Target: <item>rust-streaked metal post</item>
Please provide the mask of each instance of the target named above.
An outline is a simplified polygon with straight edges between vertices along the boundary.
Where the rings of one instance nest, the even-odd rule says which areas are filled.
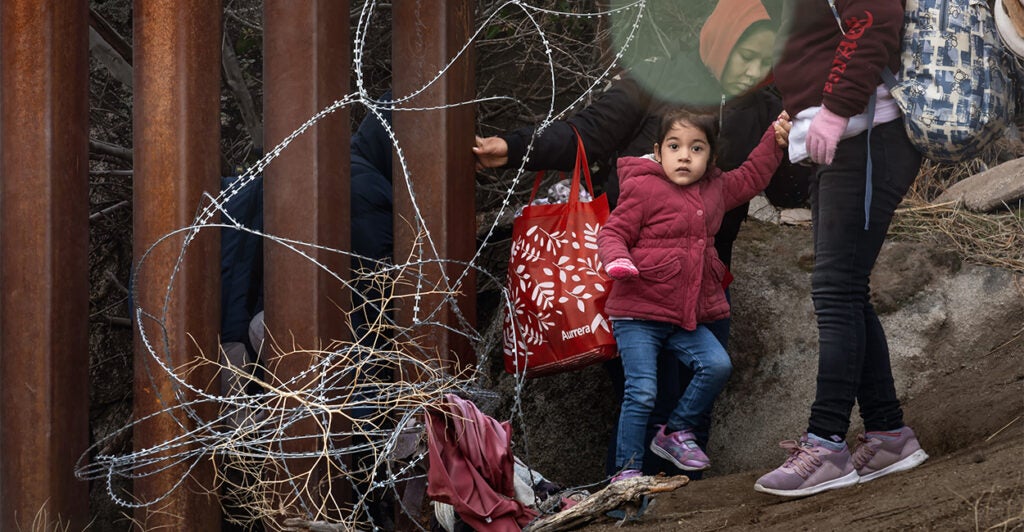
[[[313,116],[349,92],[349,2],[345,0],[265,0],[264,5],[264,93],[265,147],[272,149]],[[349,111],[344,107],[323,118],[294,140],[265,170],[264,189],[265,228],[269,234],[337,249],[350,248]],[[308,259],[282,246],[268,242],[264,246],[267,362],[276,382],[288,381],[304,370],[317,358],[316,350],[328,347],[331,342],[349,338],[344,313],[350,308],[349,295],[341,283]],[[321,438],[302,438],[281,443],[285,452],[322,451],[323,430],[311,418],[289,429],[291,438],[320,434]],[[321,495],[310,491],[319,484],[322,462],[315,467],[309,460],[287,465],[293,475],[299,471],[313,472],[302,483],[310,488],[305,494],[283,493],[288,513],[303,515],[292,496],[314,501]],[[337,253],[302,247],[303,251],[343,278],[347,276],[348,258]],[[333,487],[335,498],[342,486]]]
[[[74,478],[74,465],[88,446],[88,231],[88,13],[86,1],[42,2],[35,0],[5,0],[0,3],[0,247],[0,530],[30,530],[37,515],[41,518],[38,528],[83,530],[88,524],[88,483]]]
[[[474,109],[471,104],[457,107],[429,111],[397,112],[392,115],[396,134],[409,168],[416,200],[436,244],[439,257],[423,257],[466,261],[473,257],[475,245],[475,171],[471,149],[474,142]],[[400,0],[393,3],[392,53],[394,96],[399,99],[419,90],[452,60],[471,36],[474,3],[468,0]],[[471,100],[475,96],[474,63],[469,51],[451,66],[442,77],[403,107],[425,107],[440,106]],[[410,195],[396,158],[395,171],[395,257],[409,257],[417,236],[410,222],[415,219]],[[460,364],[475,363],[475,356],[464,337],[437,328],[430,336],[439,357]],[[440,297],[427,295],[419,303],[419,315],[415,317],[414,302],[407,297],[400,298],[396,311],[400,324],[407,326],[440,304]],[[475,276],[469,276],[462,283],[459,307],[471,324],[475,322]],[[442,322],[456,327],[457,318],[449,306],[436,317]],[[436,267],[425,270],[433,285],[440,282],[441,272]],[[445,269],[454,282],[463,266],[449,264]]]
[[[221,2],[216,0],[135,0],[133,5],[134,23],[134,99],[133,122],[134,166],[134,226],[133,243],[135,262],[158,238],[192,223],[204,192],[216,195],[219,189]],[[220,318],[220,285],[219,232],[204,229],[190,245],[175,280],[166,314],[162,316],[167,288],[184,239],[179,235],[160,245],[147,258],[140,276],[136,278],[133,293],[136,303],[147,312],[163,318],[170,353],[163,351],[161,331],[155,319],[143,318],[147,335],[170,365],[178,369],[204,355],[216,361]],[[215,496],[207,495],[214,477],[213,460],[202,460],[189,474],[190,478],[152,508],[140,508],[135,514],[137,525],[147,530],[219,530],[221,509]],[[135,415],[138,419],[176,404],[172,382],[140,342],[136,333]],[[135,450],[149,449],[179,436],[195,422],[182,415],[162,415],[134,427],[133,440]],[[186,463],[157,472],[150,469],[135,472],[153,474],[134,478],[133,493],[139,501],[153,501],[169,492],[186,473]],[[202,388],[214,381],[216,367],[206,363],[186,377],[190,383]]]

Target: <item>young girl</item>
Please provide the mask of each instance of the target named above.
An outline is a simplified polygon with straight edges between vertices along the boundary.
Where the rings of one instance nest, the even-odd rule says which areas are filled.
[[[691,429],[702,415],[706,415],[731,373],[730,357],[709,330],[701,324],[729,317],[729,307],[723,288],[729,276],[714,247],[714,238],[725,212],[744,203],[765,188],[782,160],[782,148],[788,144],[789,121],[784,111],[767,131],[744,165],[725,173],[714,166],[717,118],[680,109],[668,112],[662,119],[653,156],[620,158],[618,163],[621,191],[619,203],[598,236],[599,253],[609,275],[615,280],[604,309],[611,319],[625,373],[625,392],[619,420],[616,461],[619,472],[612,482],[641,475],[645,427],[657,395],[657,357],[662,350],[674,355],[696,373],[666,424],[662,425],[650,445],[651,450],[683,470],[694,471],[709,468],[709,459],[696,443]]]

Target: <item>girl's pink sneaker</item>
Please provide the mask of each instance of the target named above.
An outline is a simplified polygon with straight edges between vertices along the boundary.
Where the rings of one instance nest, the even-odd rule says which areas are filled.
[[[710,465],[710,461],[704,452],[699,447],[692,432],[688,430],[681,430],[669,434],[665,434],[666,427],[661,424],[658,434],[654,436],[650,445],[651,451],[674,464],[678,468],[687,471],[698,471],[708,469]]]
[[[626,469],[611,478],[610,485],[619,481],[637,477],[642,476],[642,472],[640,470],[632,469]]]

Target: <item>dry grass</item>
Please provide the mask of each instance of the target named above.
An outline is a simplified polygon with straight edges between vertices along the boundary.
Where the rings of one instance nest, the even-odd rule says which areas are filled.
[[[32,521],[28,524],[27,528],[23,528],[20,523],[16,526],[19,531],[32,532],[70,532],[71,522],[65,522],[60,513],[51,513],[49,506],[49,501],[46,501],[40,508],[33,517]],[[85,529],[88,529],[88,524]]]
[[[994,146],[981,157],[954,165],[941,165],[925,160],[917,180],[907,196],[902,208],[897,210],[890,232],[891,236],[933,242],[939,246],[955,250],[967,262],[1005,268],[1024,274],[1024,211],[1019,204],[1007,206],[1005,210],[992,213],[977,213],[969,211],[954,203],[934,203],[935,198],[954,184],[1009,159],[1022,155],[1022,141],[1003,141]]]
[[[898,210],[890,231],[893,236],[934,242],[938,245],[956,250],[965,261],[1010,269],[1024,274],[1024,216],[1020,210],[996,214],[972,213],[953,203],[932,204],[908,202],[905,207]]]

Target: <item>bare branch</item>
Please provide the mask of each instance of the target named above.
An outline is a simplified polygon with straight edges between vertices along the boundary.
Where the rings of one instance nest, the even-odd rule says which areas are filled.
[[[90,8],[89,17],[89,22],[90,28],[95,29],[100,35],[131,68],[132,63],[132,47],[110,24],[104,17],[94,10]]]
[[[94,152],[100,154],[112,156],[129,162],[133,161],[133,153],[131,149],[93,139],[89,139],[89,146],[90,152]]]
[[[90,10],[89,46],[90,51],[111,74],[113,78],[119,81],[128,87],[132,87],[132,53],[131,48],[117,32],[94,10]]]
[[[225,14],[230,18],[240,23],[241,24],[259,32],[262,32],[263,30],[261,25],[245,19],[239,16],[232,10],[228,9],[229,10],[225,10]]]
[[[244,124],[252,140],[253,145],[258,152],[263,152],[263,138],[262,125],[251,94],[246,86],[243,73],[241,69],[233,46],[228,38],[226,30],[222,42],[222,63],[225,81],[238,103]]]
[[[574,506],[553,515],[532,523],[526,528],[526,532],[555,532],[575,529],[602,516],[608,511],[626,505],[635,504],[645,495],[673,491],[687,484],[689,480],[686,476],[660,477],[642,476],[616,482],[596,493]]]
[[[126,200],[122,201],[95,213],[90,214],[89,219],[91,221],[93,221],[103,217],[117,210],[128,207],[130,206],[130,202]]]

